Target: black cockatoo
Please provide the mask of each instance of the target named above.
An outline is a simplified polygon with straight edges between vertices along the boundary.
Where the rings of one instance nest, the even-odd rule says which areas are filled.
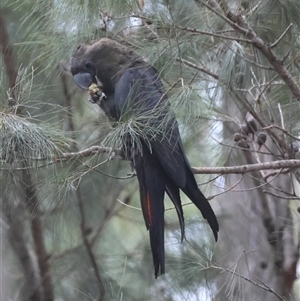
[[[180,189],[186,194],[197,207],[208,222],[213,232],[216,241],[218,237],[219,226],[215,215],[208,201],[199,189],[184,151],[175,117],[170,109],[165,90],[157,71],[141,57],[126,47],[113,40],[106,38],[102,38],[91,46],[81,45],[75,50],[71,60],[71,72],[78,86],[89,91],[91,95],[91,101],[97,103],[111,120],[118,122],[125,117],[133,123],[139,125],[138,137],[132,138],[129,133],[122,136],[124,155],[132,164],[136,171],[139,184],[141,205],[146,226],[149,231],[151,247],[155,272],[155,277],[165,273],[164,228],[164,196],[166,192],[174,204],[179,218],[182,240],[184,236],[184,219],[180,196]]]

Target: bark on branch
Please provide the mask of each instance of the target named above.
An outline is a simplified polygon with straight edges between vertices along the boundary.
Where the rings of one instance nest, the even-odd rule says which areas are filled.
[[[223,19],[238,33],[244,35],[247,39],[251,41],[251,44],[261,52],[267,59],[273,68],[279,75],[295,97],[300,102],[300,88],[295,81],[283,63],[283,60],[276,56],[272,49],[277,43],[277,40],[272,44],[266,43],[253,29],[247,22],[245,17],[241,14],[234,14],[228,7],[224,0],[220,4],[213,0],[209,0],[208,3],[203,0],[195,0],[202,4],[217,15]],[[223,14],[220,13],[220,8],[223,12]]]
[[[43,229],[41,220],[39,216],[34,213],[39,207],[39,201],[37,195],[36,188],[31,178],[31,175],[27,171],[23,171],[23,182],[25,194],[25,204],[28,210],[32,216],[31,223],[31,231],[38,263],[41,280],[41,287],[44,295],[43,300],[46,301],[54,301],[54,293],[50,271],[50,266],[48,260],[48,254],[45,246],[44,239]]]
[[[278,170],[282,169],[287,168],[291,169],[300,167],[300,160],[293,159],[291,160],[282,160],[263,163],[252,164],[236,166],[224,167],[192,167],[192,170],[194,174],[243,174],[256,171],[265,170]]]
[[[289,169],[300,168],[300,160],[294,159],[289,159],[285,160],[281,160],[269,162],[253,164],[249,164],[237,166],[219,167],[192,167],[193,174],[244,174],[255,171],[266,170],[278,170]],[[109,159],[113,159],[115,155],[122,156],[122,151],[119,149],[114,149],[109,147],[99,146],[92,146],[85,149],[77,152],[61,153],[59,157],[54,158],[54,162],[52,163],[57,163],[63,161],[75,159],[79,157],[83,158],[85,157],[89,157],[98,153],[109,153]]]
[[[265,170],[275,170],[276,172],[280,172],[280,170],[292,169],[296,168],[300,168],[300,160],[294,159],[287,160],[281,160],[269,162],[253,164],[249,164],[237,166],[221,167],[192,167],[193,174],[245,174],[251,172]],[[116,155],[122,155],[122,151],[119,149],[114,149],[106,147],[98,146],[92,146],[88,148],[77,152],[66,153],[62,153],[58,160],[65,161],[63,160],[79,157],[88,157],[97,153],[109,153],[111,159]]]

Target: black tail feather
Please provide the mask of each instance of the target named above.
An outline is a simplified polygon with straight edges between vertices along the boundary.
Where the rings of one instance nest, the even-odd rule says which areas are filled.
[[[186,184],[184,188],[182,188],[182,190],[190,199],[196,206],[201,212],[203,216],[208,222],[213,232],[216,242],[218,238],[219,226],[217,219],[214,212],[211,207],[208,201],[199,189],[193,174],[189,168],[187,166],[186,171],[186,176],[187,176],[186,180]]]
[[[178,216],[181,230],[181,241],[185,237],[184,222],[184,218],[180,196],[179,187],[165,171],[159,160],[145,147],[142,155],[138,153],[135,156],[133,161],[136,171],[139,183],[141,204],[146,225],[149,231],[151,248],[155,272],[155,279],[160,274],[165,274],[165,269],[164,233],[164,193],[166,191],[174,205]],[[185,186],[180,188],[191,200],[201,212],[203,216],[208,222],[213,232],[216,242],[218,238],[219,225],[215,215],[208,201],[199,189],[190,167],[186,164],[185,171]]]
[[[158,163],[156,159],[151,156],[149,150],[145,149],[143,153],[143,156],[139,155],[136,156],[134,161],[140,188],[140,196],[142,209],[147,229],[149,230],[151,248],[155,270],[155,277],[165,273],[165,263],[164,240],[164,203],[165,181],[165,175],[161,167]]]
[[[166,191],[169,197],[173,203],[175,207],[178,217],[180,225],[181,233],[181,242],[183,242],[183,240],[185,237],[185,229],[184,218],[181,201],[180,196],[180,192],[178,186],[168,178],[166,177],[167,178],[166,185]]]

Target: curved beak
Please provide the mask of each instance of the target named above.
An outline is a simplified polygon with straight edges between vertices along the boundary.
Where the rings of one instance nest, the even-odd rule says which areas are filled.
[[[73,76],[76,83],[79,87],[85,90],[89,90],[88,89],[93,82],[95,82],[95,81],[94,77],[90,74],[86,72],[80,72],[82,73],[78,73]]]

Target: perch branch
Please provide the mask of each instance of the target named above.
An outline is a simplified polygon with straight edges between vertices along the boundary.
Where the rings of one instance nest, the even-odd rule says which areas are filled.
[[[300,160],[292,159],[294,160],[281,160],[269,162],[253,164],[249,164],[237,166],[223,167],[192,167],[192,170],[194,174],[243,174],[256,171],[265,170],[270,170],[288,168],[293,169],[291,168],[296,168],[300,167]]]

